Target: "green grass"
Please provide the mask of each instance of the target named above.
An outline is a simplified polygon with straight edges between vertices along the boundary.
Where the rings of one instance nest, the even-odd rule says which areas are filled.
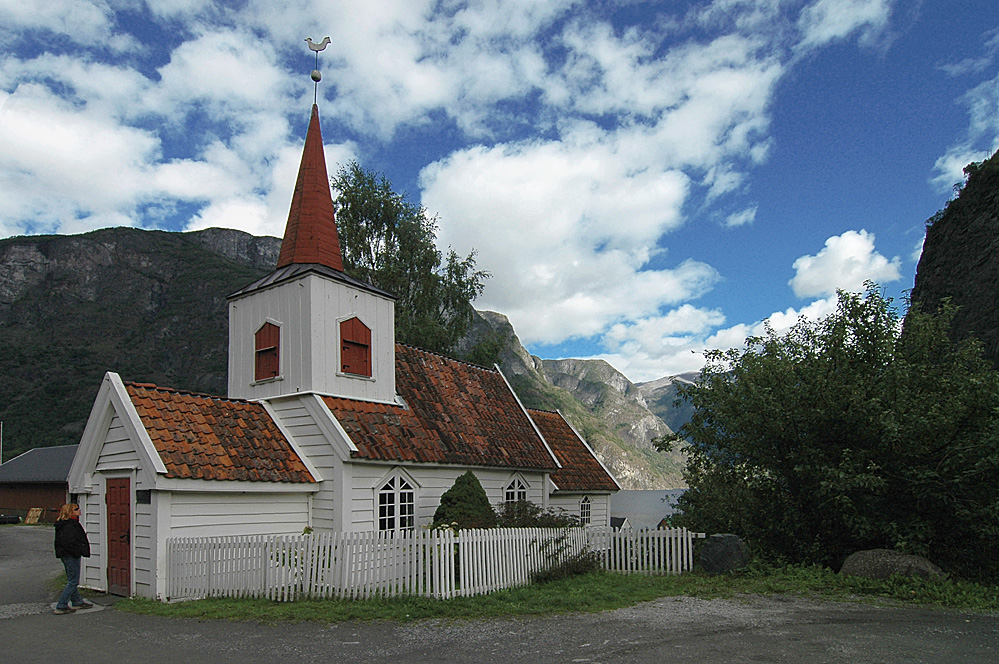
[[[838,576],[829,570],[816,567],[787,567],[778,569],[758,567],[738,574],[711,577],[697,573],[674,576],[656,576],[622,575],[598,572],[560,581],[497,592],[490,595],[441,601],[415,597],[363,600],[309,600],[284,603],[251,599],[210,599],[169,604],[143,599],[128,599],[115,604],[118,609],[131,612],[165,616],[274,622],[373,620],[470,619],[606,611],[664,597],[685,596],[707,599],[730,598],[745,594],[792,595],[825,600],[875,602],[991,612],[999,612],[999,588],[956,580],[892,579],[885,582]]]

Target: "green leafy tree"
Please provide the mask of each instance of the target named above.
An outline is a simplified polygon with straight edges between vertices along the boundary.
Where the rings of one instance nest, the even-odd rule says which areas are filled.
[[[340,168],[331,181],[335,194],[334,204],[345,269],[351,275],[396,295],[396,337],[398,341],[436,352],[448,353],[466,331],[472,315],[471,301],[482,292],[488,273],[476,270],[474,251],[462,259],[451,249],[444,256],[436,247],[437,220],[423,208],[408,201],[405,196],[393,191],[391,183],[384,175],[363,169],[355,161]]]
[[[435,512],[432,527],[456,525],[457,529],[478,528],[491,528],[496,526],[496,516],[485,492],[476,476],[470,470],[456,478],[454,485],[442,495],[440,504]]]
[[[948,304],[932,316],[914,307],[906,318],[904,334],[898,311],[871,283],[864,295],[840,293],[836,312],[820,322],[801,321],[783,336],[768,328],[763,336],[749,339],[745,351],[711,352],[697,384],[681,389],[680,399],[692,402],[696,413],[673,440],[688,440],[687,492],[681,497],[675,523],[713,532],[735,532],[746,538],[762,555],[781,560],[837,565],[852,551],[880,546],[925,555],[946,568],[975,578],[994,579],[999,575],[999,495],[993,485],[999,466],[999,376],[982,357],[977,341],[951,342],[947,333],[955,309]]]

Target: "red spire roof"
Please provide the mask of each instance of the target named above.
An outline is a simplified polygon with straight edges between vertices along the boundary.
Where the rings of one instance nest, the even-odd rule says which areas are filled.
[[[294,264],[320,264],[342,272],[343,266],[326,166],[317,105],[314,104],[285,232],[276,268]]]

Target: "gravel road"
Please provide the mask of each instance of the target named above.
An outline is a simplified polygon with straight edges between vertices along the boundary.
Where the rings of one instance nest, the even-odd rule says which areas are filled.
[[[746,596],[730,600],[668,598],[598,614],[460,621],[356,622],[337,624],[266,624],[158,618],[97,609],[59,617],[50,612],[55,593],[45,588],[44,579],[57,575],[62,568],[51,552],[51,529],[46,528],[0,527],[0,659],[13,664],[62,661],[209,664],[266,662],[367,663],[431,662],[462,663],[593,662],[651,664],[685,663],[726,664],[769,662],[814,663],[996,663],[999,659],[999,616],[804,600],[799,598]],[[101,604],[112,604],[112,598],[97,598]]]

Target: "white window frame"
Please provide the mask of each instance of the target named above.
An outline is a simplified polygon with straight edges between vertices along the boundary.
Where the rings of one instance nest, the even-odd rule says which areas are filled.
[[[375,527],[378,532],[391,533],[415,529],[416,519],[417,485],[407,474],[396,471],[381,479],[375,489]]]
[[[515,476],[507,483],[504,492],[504,503],[515,503],[522,500],[526,501],[527,499],[529,486],[525,480],[519,476]]]
[[[590,524],[592,520],[592,502],[588,496],[583,496],[580,501],[579,518],[580,516],[580,524],[585,526]]]

